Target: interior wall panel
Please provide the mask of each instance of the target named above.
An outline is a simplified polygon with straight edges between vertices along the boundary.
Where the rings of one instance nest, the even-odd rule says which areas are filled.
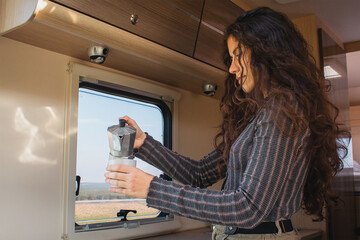
[[[64,150],[63,141],[64,135],[66,82],[67,76],[66,68],[69,61],[80,61],[63,55],[35,47],[2,37],[0,37],[0,51],[2,55],[0,59],[0,113],[0,185],[2,192],[0,200],[1,225],[0,239],[14,240],[23,239],[33,240],[46,239],[61,239],[63,217],[62,200],[63,166]],[[205,155],[212,149],[212,139],[217,131],[214,127],[220,120],[221,116],[218,111],[218,101],[209,97],[197,95],[181,89],[176,89],[183,96],[179,102],[179,120],[178,124],[179,134],[176,140],[178,144],[178,152],[194,158]],[[208,225],[197,221],[179,218],[183,225],[179,231],[207,226]],[[215,109],[209,111],[204,109]]]

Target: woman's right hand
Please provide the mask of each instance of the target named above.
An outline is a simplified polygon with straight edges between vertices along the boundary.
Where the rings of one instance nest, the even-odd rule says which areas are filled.
[[[140,128],[137,124],[136,121],[127,116],[123,116],[125,117],[121,117],[118,119],[122,119],[126,120],[127,124],[130,126],[134,127],[136,129],[136,133],[134,145],[134,149],[140,148],[144,142],[146,137],[146,135]]]

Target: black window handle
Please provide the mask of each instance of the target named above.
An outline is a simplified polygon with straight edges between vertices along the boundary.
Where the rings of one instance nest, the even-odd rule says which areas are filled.
[[[136,214],[138,212],[135,210],[120,210],[117,214],[118,217],[124,217],[120,220],[123,221],[127,221],[127,214],[130,212],[132,212]]]
[[[79,195],[80,187],[81,178],[78,174],[76,177],[77,188],[76,186],[76,189],[75,196],[78,196]]]

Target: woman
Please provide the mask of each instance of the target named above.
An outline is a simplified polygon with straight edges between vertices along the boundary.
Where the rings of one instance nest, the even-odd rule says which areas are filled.
[[[171,213],[215,224],[213,239],[298,239],[289,219],[302,207],[310,214],[316,215],[319,220],[323,219],[322,210],[324,206],[336,202],[337,198],[331,190],[332,177],[343,167],[338,154],[339,147],[346,152],[346,146],[336,141],[340,136],[349,136],[348,132],[340,130],[336,118],[339,110],[328,100],[326,92],[327,87],[320,70],[316,66],[308,50],[308,45],[289,19],[284,15],[265,7],[261,7],[244,13],[232,24],[227,28],[225,37],[227,49],[225,60],[229,70],[229,75],[225,83],[225,93],[221,101],[220,108],[223,115],[221,130],[215,138],[215,150],[199,161],[189,159],[167,149],[141,130],[134,120],[124,116],[128,124],[137,128],[136,138],[134,148],[138,149],[136,156],[154,165],[185,185],[184,186],[160,179],[132,167],[117,165],[108,168],[107,182],[121,188],[111,188],[111,191],[135,197],[146,198],[149,206]],[[222,191],[208,190],[204,188],[213,184],[226,176]]]

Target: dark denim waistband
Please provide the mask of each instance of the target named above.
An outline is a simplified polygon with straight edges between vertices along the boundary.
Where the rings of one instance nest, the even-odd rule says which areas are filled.
[[[227,226],[225,232],[225,234],[231,235],[236,234],[274,234],[278,233],[278,227],[276,226],[276,222],[264,222],[252,229],[247,229],[235,227]],[[292,225],[291,220],[282,220],[278,221],[279,225],[282,232],[283,233],[290,232],[294,230]]]

